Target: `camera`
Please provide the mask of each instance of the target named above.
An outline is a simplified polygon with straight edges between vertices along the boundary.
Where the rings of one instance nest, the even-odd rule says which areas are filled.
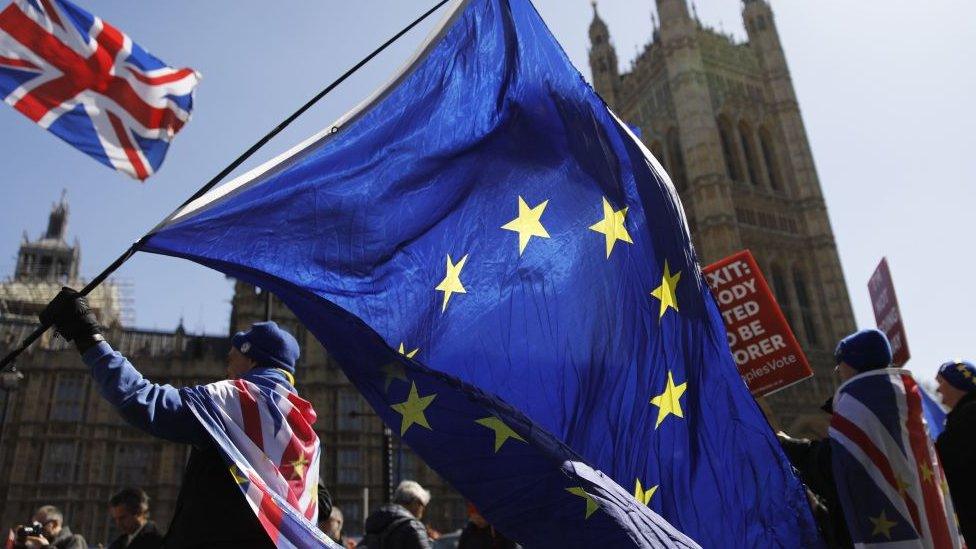
[[[25,543],[27,537],[39,537],[43,536],[43,527],[41,523],[35,521],[31,524],[27,526],[20,526],[16,532],[16,541],[19,545]]]

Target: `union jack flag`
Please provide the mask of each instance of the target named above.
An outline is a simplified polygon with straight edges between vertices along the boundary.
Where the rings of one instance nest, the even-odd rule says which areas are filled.
[[[851,379],[839,388],[834,399],[834,409],[830,427],[832,466],[846,521],[855,546],[878,548],[958,548],[962,545],[946,480],[923,416],[921,390],[908,370],[891,368],[866,372]]]
[[[317,498],[320,452],[319,440],[313,428],[316,416],[311,404],[281,384],[264,384],[265,379],[257,378],[257,382],[241,379],[220,382],[184,389],[185,401],[217,444],[245,498],[272,541],[280,548],[338,547],[317,528],[318,503]]]
[[[188,68],[174,69],[153,56],[116,28],[66,0],[14,0],[0,15],[0,94],[8,104],[41,126],[95,159],[140,180],[144,180],[160,168],[172,138],[190,118],[194,90],[200,79],[200,74]]]

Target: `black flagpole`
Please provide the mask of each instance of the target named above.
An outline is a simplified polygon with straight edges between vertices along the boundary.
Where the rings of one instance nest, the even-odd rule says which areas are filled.
[[[317,94],[253,145],[210,180],[177,208],[175,213],[206,193],[317,102],[388,47],[451,0],[442,0],[389,39]],[[104,281],[139,250],[154,233],[155,228],[145,234],[83,288],[79,293],[86,296]],[[51,326],[41,323],[20,345],[5,356],[0,363],[0,371],[6,370],[10,364]]]

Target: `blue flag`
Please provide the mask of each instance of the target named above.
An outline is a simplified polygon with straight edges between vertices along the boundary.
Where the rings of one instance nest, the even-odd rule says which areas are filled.
[[[937,440],[939,436],[944,431],[947,414],[939,402],[936,401],[926,389],[920,387],[919,391],[922,401],[922,411],[928,427],[928,434],[933,441]]]
[[[820,544],[804,493],[769,426],[735,370],[721,318],[699,269],[677,193],[660,165],[581,78],[528,0],[460,0],[408,66],[362,106],[293,150],[197,200],[162,224],[143,247],[147,251],[187,258],[275,292],[325,346],[386,423],[505,534],[529,546],[639,546],[699,544],[706,547],[813,546]]]

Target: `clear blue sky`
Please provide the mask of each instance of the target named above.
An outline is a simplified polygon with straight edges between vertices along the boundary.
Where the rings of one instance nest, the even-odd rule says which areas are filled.
[[[976,164],[973,146],[976,41],[971,40],[976,4],[962,0],[822,0],[816,3],[772,1],[813,150],[859,327],[875,325],[866,290],[867,279],[882,255],[889,257],[913,355],[909,366],[929,377],[940,362],[956,355],[976,358],[972,316],[976,301],[970,288],[974,266],[971,224]],[[82,242],[82,272],[90,277],[276,123],[406,23],[433,4],[434,0],[272,3],[238,0],[154,3],[122,0],[81,1],[81,5],[117,26],[170,65],[194,67],[203,74],[192,121],[177,138],[161,171],[143,185],[116,173],[68,147],[8,107],[0,108],[0,160],[4,192],[0,207],[0,274],[12,274],[17,247],[24,229],[34,238],[43,228],[50,205],[66,187],[72,209],[69,234]],[[133,287],[135,326],[173,330],[182,315],[189,330],[227,333],[232,284],[218,274],[185,261],[140,254],[117,273]],[[383,82],[410,54],[431,26],[427,23],[350,80],[259,153],[251,165],[270,158],[333,121]],[[593,13],[587,0],[534,0],[538,8],[574,62],[588,78],[587,29]],[[599,10],[608,23],[624,69],[650,35],[651,0],[601,0]],[[697,0],[702,21],[743,38],[738,0]]]

